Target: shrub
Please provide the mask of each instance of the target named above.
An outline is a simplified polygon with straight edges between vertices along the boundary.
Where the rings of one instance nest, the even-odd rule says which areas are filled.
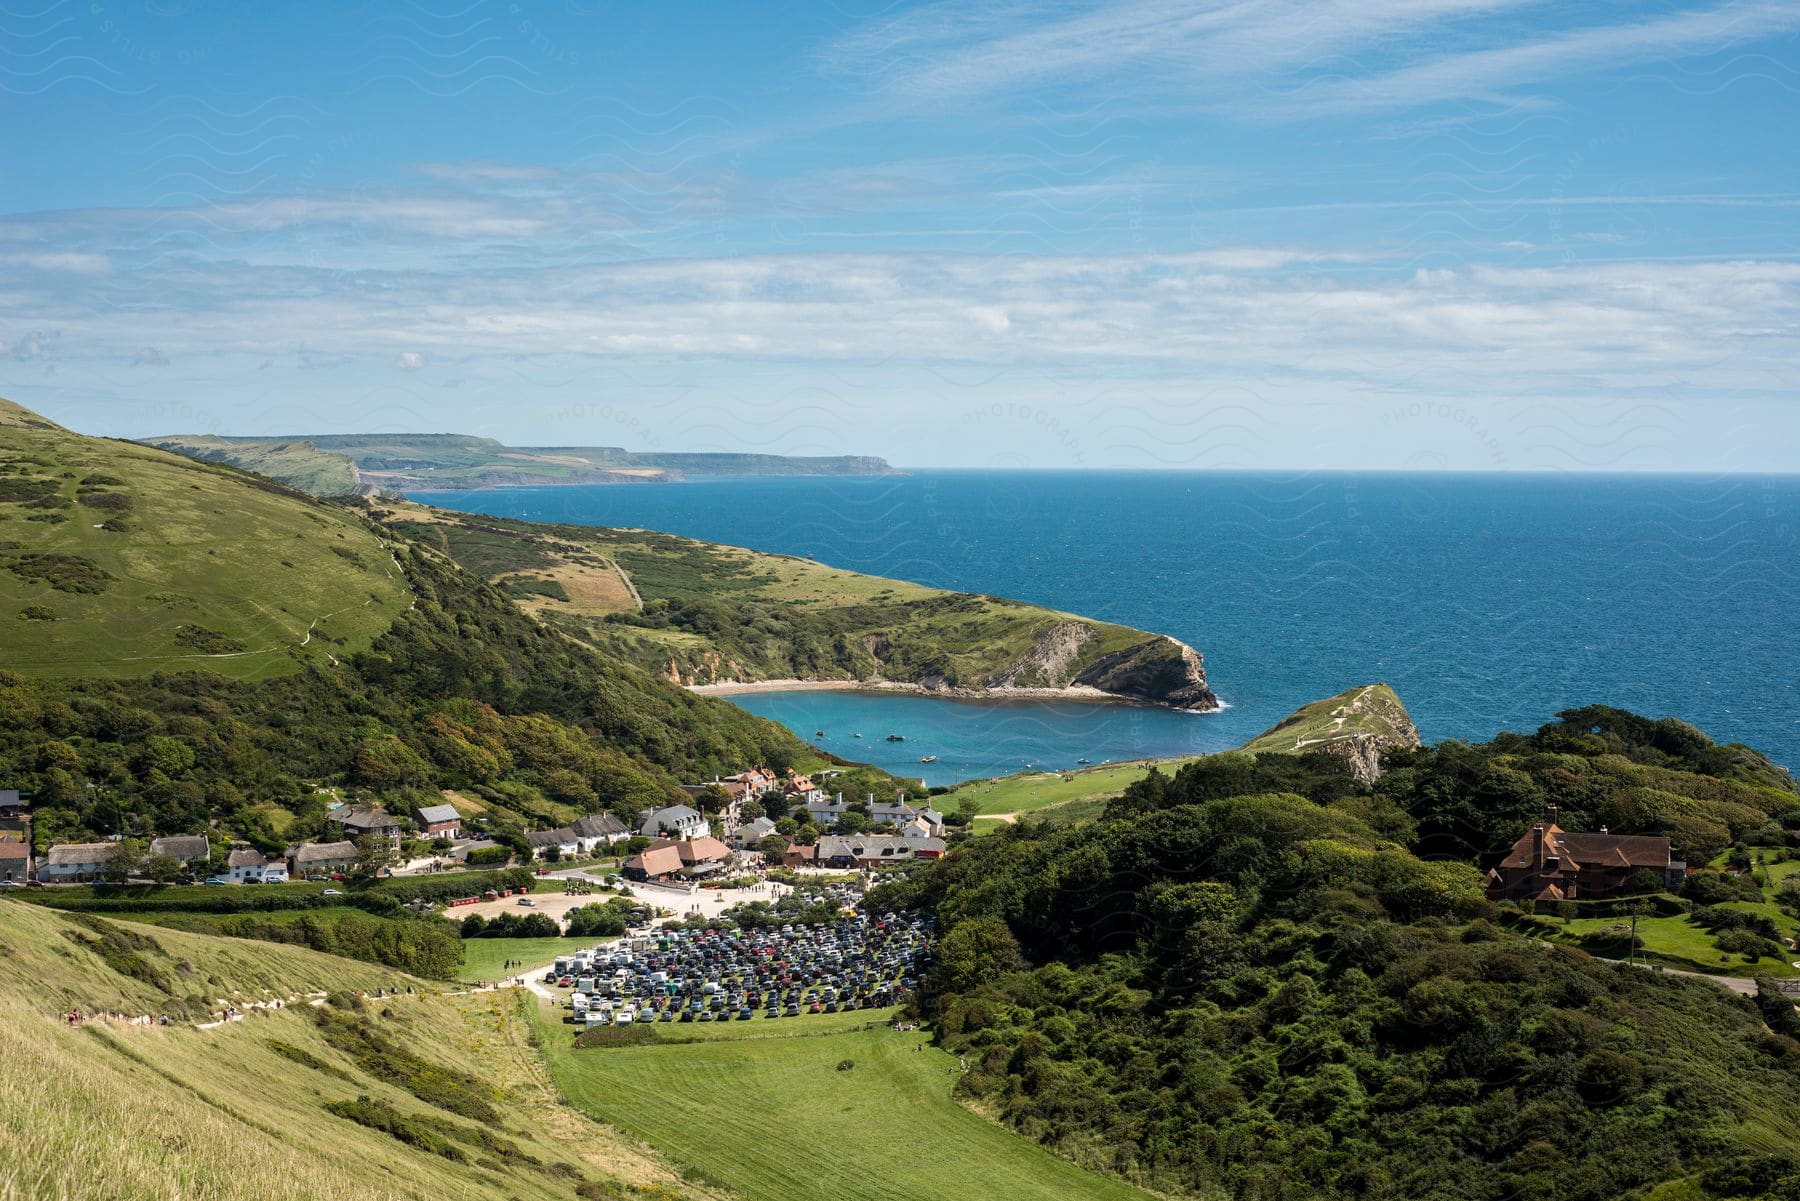
[[[83,506],[113,513],[130,513],[134,507],[131,497],[125,493],[105,492],[80,492],[77,499]]]
[[[115,578],[95,562],[83,556],[58,553],[17,555],[6,563],[7,569],[28,582],[42,582],[59,591],[86,594],[96,594],[104,591]]]
[[[456,1162],[466,1161],[467,1155],[452,1143],[427,1119],[402,1114],[384,1102],[373,1100],[365,1094],[353,1100],[327,1103],[324,1108],[332,1114],[385,1133],[399,1141]]]
[[[238,640],[203,626],[193,625],[184,625],[177,628],[174,639],[183,645],[208,654],[226,654],[242,652],[246,649],[245,644]]]
[[[659,1037],[655,1029],[648,1023],[634,1023],[627,1026],[597,1026],[584,1031],[575,1038],[575,1046],[579,1048],[638,1046],[658,1042]]]
[[[314,1010],[314,1018],[328,1044],[353,1060],[366,1073],[400,1087],[422,1101],[461,1116],[492,1124],[498,1121],[500,1115],[494,1104],[499,1092],[476,1076],[426,1060],[392,1042],[366,1019],[330,1008]]]
[[[54,621],[58,619],[55,610],[43,605],[31,605],[21,610],[18,615],[20,619],[34,621]]]

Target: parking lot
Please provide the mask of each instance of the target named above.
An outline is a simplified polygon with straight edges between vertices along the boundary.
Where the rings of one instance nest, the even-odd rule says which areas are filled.
[[[880,1008],[903,1001],[929,962],[931,929],[928,919],[917,915],[857,915],[818,925],[787,924],[751,930],[660,931],[565,955],[530,982],[567,1012],[565,1019],[586,1026],[764,1020]]]

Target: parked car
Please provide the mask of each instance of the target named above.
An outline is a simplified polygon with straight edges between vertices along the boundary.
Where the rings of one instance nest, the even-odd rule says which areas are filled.
[[[335,888],[327,888],[323,890],[322,896],[339,896],[343,895],[343,891]]]
[[[535,900],[527,896],[522,896],[517,899],[516,904],[520,906],[531,907],[535,907],[536,903]]]
[[[214,886],[226,885],[232,882],[229,879],[217,876],[209,876],[203,882],[205,885]]]

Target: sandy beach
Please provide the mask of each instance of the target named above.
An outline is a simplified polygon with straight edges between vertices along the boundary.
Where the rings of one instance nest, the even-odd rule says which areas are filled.
[[[969,702],[1001,702],[1027,700],[1053,700],[1089,703],[1167,707],[1085,686],[1058,688],[1001,687],[997,688],[929,688],[912,682],[829,680],[776,679],[760,681],[723,681],[707,684],[691,684],[684,687],[697,694],[723,696],[785,691],[848,691],[874,693],[898,693]]]

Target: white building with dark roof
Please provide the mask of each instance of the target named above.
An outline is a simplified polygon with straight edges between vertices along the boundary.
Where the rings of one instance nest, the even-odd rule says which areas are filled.
[[[263,881],[267,878],[266,873],[270,863],[261,852],[248,848],[235,848],[228,853],[225,877],[235,883],[243,883],[250,880]],[[284,880],[287,874],[283,863],[281,874]]]
[[[99,880],[118,849],[118,844],[113,842],[66,844],[51,847],[38,867],[38,878],[45,883],[83,883]]]
[[[649,811],[643,817],[640,823],[639,834],[646,837],[665,837],[682,840],[704,837],[711,831],[705,816],[689,805],[679,804]]]
[[[198,835],[157,837],[150,841],[148,850],[150,855],[165,856],[183,863],[203,862],[211,858],[211,845],[206,837]]]
[[[300,878],[346,871],[355,865],[358,853],[355,844],[349,840],[336,842],[303,844],[290,849],[288,859],[291,876]]]

